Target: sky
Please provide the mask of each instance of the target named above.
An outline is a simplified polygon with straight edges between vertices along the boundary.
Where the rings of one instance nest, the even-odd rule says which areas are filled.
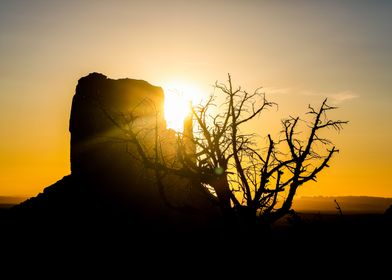
[[[331,167],[320,174],[318,182],[303,186],[298,195],[359,195],[392,197],[392,186],[390,179],[392,172],[392,129],[390,107],[392,99],[392,1],[212,1],[115,1],[38,1],[0,0],[0,195],[21,196],[35,195],[70,172],[68,123],[72,97],[79,78],[91,72],[100,72],[112,78],[134,78],[146,80],[153,84],[163,86],[178,81],[198,89],[203,94],[211,93],[215,80],[224,82],[230,72],[234,82],[250,90],[262,85],[268,99],[279,103],[279,110],[270,110],[253,129],[261,135],[278,132],[281,117],[306,113],[307,104],[319,105],[325,97],[340,108],[333,116],[350,122],[340,134],[331,132],[330,136],[341,151],[332,161]]]

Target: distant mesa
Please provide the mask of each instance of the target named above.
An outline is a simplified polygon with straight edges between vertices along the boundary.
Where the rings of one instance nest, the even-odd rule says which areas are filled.
[[[334,196],[330,197],[324,196],[316,196],[312,197],[299,197],[295,199],[293,208],[299,212],[311,212],[330,213],[337,214],[336,205],[333,200],[336,200],[339,204],[342,209],[343,213],[348,214],[364,213],[371,214],[383,214],[388,207],[388,206],[392,204],[392,198],[377,197],[359,196]]]
[[[55,184],[44,189],[43,193],[16,206],[11,210],[18,215],[35,215],[42,217],[55,215],[80,217],[86,215],[90,217],[106,215],[112,216],[121,215],[132,216],[133,220],[138,219],[148,221],[166,221],[191,220],[189,215],[173,209],[163,202],[155,183],[153,171],[143,168],[140,160],[138,160],[134,145],[124,140],[124,133],[113,119],[132,117],[145,134],[143,138],[144,143],[147,147],[152,145],[155,134],[151,133],[158,123],[160,138],[165,139],[163,149],[165,153],[175,156],[177,139],[174,131],[166,129],[163,111],[164,105],[164,94],[161,87],[154,86],[143,80],[127,79],[113,80],[100,73],[92,73],[78,80],[72,104],[69,130],[71,134],[70,156],[71,170],[71,175],[66,176]],[[176,187],[174,191],[169,189],[171,204],[185,206],[197,210],[198,214],[212,213],[210,202],[206,199],[192,187],[192,183],[183,179],[171,177],[171,184]]]
[[[21,202],[22,202],[27,199],[26,198],[26,197],[8,196],[0,196],[0,209],[4,208],[8,208],[20,203]]]

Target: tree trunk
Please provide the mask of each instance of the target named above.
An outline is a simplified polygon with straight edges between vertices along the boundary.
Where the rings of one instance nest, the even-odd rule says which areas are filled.
[[[268,214],[266,218],[268,224],[269,223],[271,225],[278,220],[287,214],[290,213],[291,206],[297,190],[298,186],[297,184],[293,183],[290,187],[289,193],[281,208],[270,214]]]
[[[229,184],[227,178],[227,176],[216,176],[212,183],[211,181],[211,186],[215,189],[217,196],[219,200],[220,206],[223,212],[223,214],[227,214],[229,213],[231,208],[230,197],[230,191]]]

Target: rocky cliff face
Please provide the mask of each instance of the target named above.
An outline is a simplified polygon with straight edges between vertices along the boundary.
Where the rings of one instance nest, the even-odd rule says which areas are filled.
[[[158,119],[160,128],[165,129],[163,114],[164,95],[162,88],[154,86],[142,80],[127,79],[113,80],[101,74],[93,73],[80,79],[76,88],[75,94],[73,98],[70,121],[71,145],[71,173],[78,174],[99,173],[100,169],[113,167],[113,154],[105,154],[104,151],[110,151],[110,145],[117,141],[116,146],[120,145],[121,133],[111,118],[112,117],[119,121],[118,114],[131,114],[135,117],[142,118],[145,125],[154,125],[156,116]]]

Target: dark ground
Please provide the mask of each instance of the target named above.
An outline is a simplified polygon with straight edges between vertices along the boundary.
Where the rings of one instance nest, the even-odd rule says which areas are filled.
[[[247,260],[251,261],[279,263],[304,265],[308,262],[321,262],[327,265],[338,266],[350,263],[358,264],[365,263],[369,266],[372,262],[380,265],[385,261],[391,261],[392,243],[392,218],[381,214],[354,214],[350,215],[302,213],[284,218],[268,230],[251,230],[234,226],[221,226],[200,230],[184,230],[180,231],[166,230],[162,227],[154,227],[119,219],[84,220],[77,223],[66,221],[59,223],[55,221],[24,220],[12,221],[7,214],[7,209],[2,208],[0,212],[3,255],[15,253],[21,258],[39,252],[56,258],[70,254],[75,258],[89,259],[97,257],[102,260],[111,256],[137,257],[149,261],[186,261],[194,258],[203,260],[214,259],[243,262]]]
[[[14,267],[11,273],[18,274],[18,269],[27,270],[30,275],[45,276],[54,279],[65,277],[72,279],[78,276],[88,279],[98,277],[112,279],[154,279],[158,278],[203,279],[246,279],[250,277],[257,279],[279,279],[288,274],[289,278],[304,277],[313,279],[340,278],[354,279],[369,274],[371,279],[390,279],[391,272],[392,232],[392,220],[380,214],[364,214],[339,216],[335,214],[325,214],[321,215],[307,213],[294,217],[287,217],[266,231],[247,230],[234,227],[219,227],[207,230],[182,231],[178,232],[150,229],[146,226],[122,220],[86,221],[82,223],[67,222],[63,224],[37,221],[11,222],[2,223],[0,240],[2,241],[0,266],[3,270]],[[4,221],[4,209],[1,214]]]

